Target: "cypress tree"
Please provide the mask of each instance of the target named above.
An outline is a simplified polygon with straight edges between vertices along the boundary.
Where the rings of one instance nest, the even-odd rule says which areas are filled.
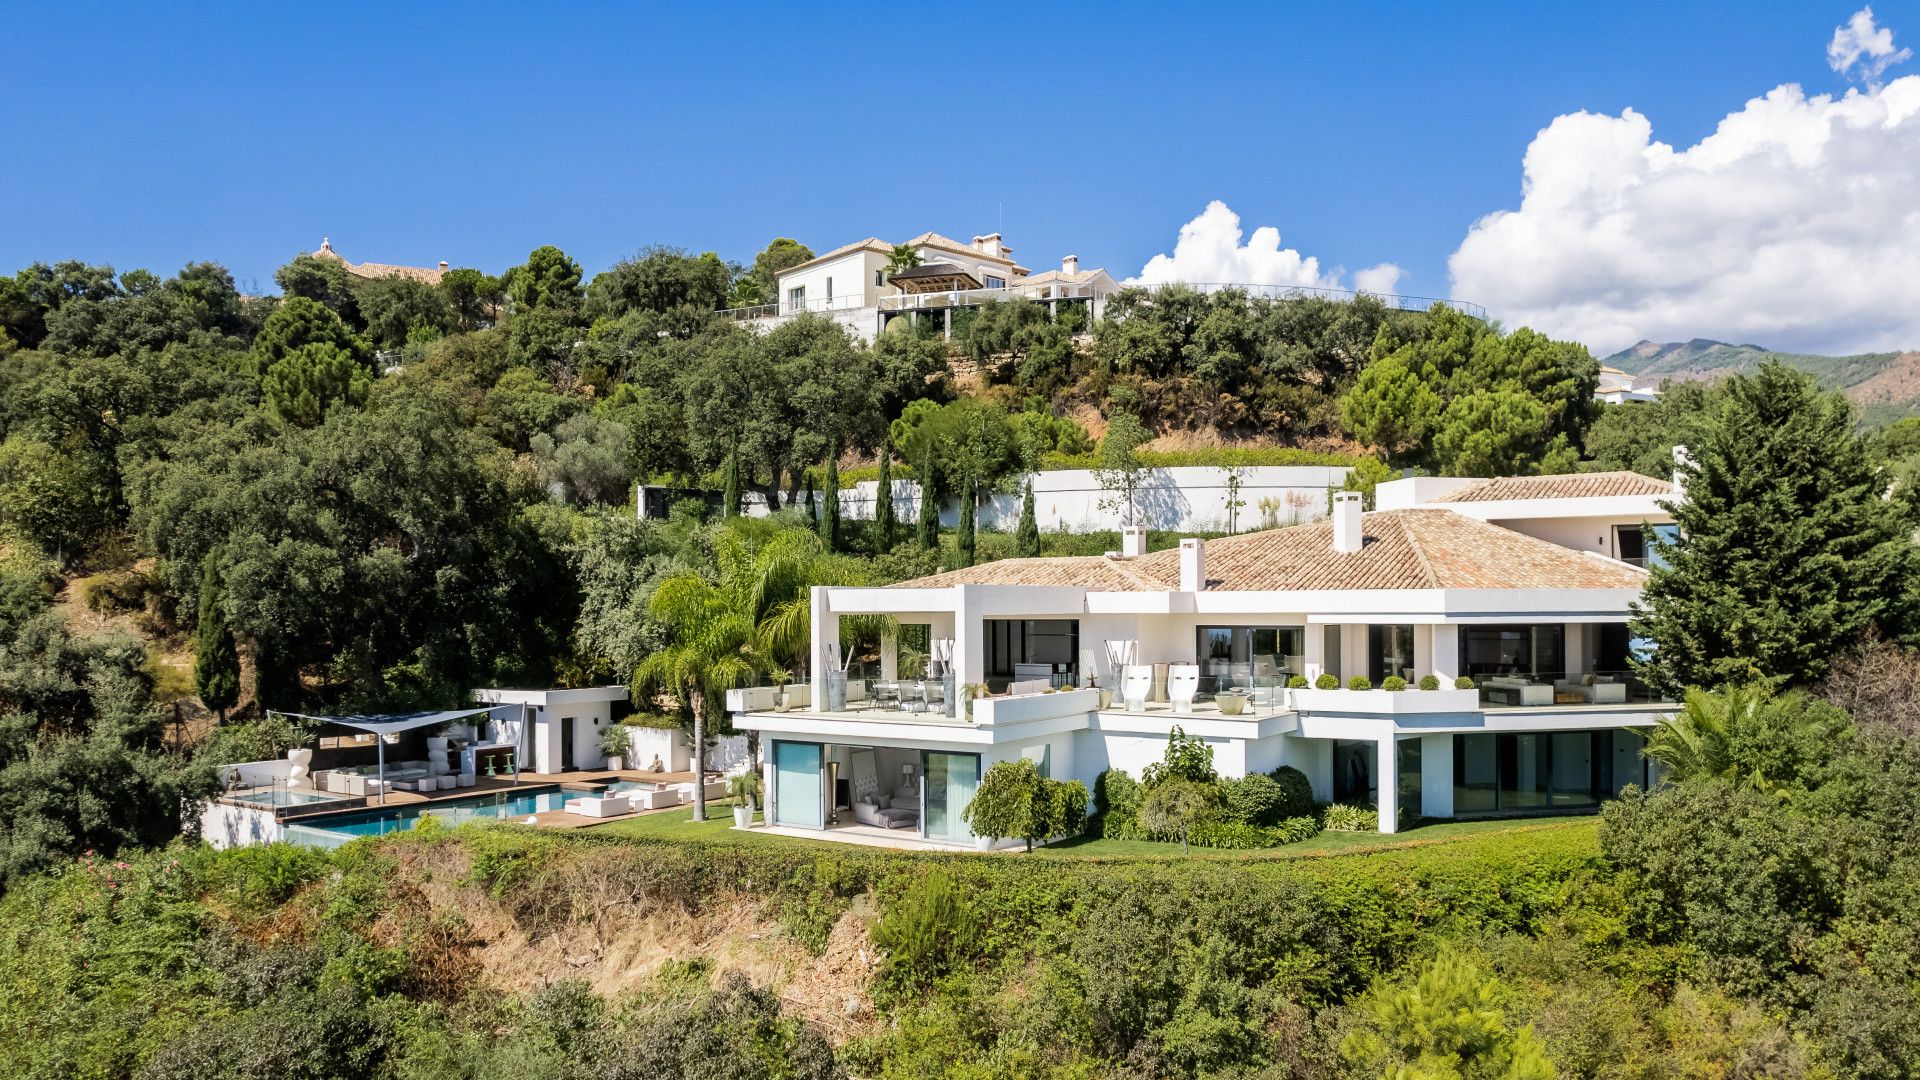
[[[1919,551],[1911,541],[1913,525],[1899,503],[1882,498],[1888,484],[1843,396],[1821,391],[1809,376],[1772,362],[1753,375],[1730,378],[1723,401],[1680,471],[1685,496],[1673,506],[1678,535],[1651,537],[1652,568],[1631,631],[1655,645],[1642,670],[1663,692],[1764,678],[1801,686],[1823,678],[1832,660],[1870,627],[1911,645],[1920,638]]]
[[[198,602],[197,624],[195,630],[195,688],[204,705],[217,714],[221,723],[225,721],[227,712],[238,700],[240,671],[235,639],[221,611],[222,588],[214,558],[208,557],[205,564]]]
[[[805,496],[804,507],[811,526],[818,530],[820,522],[813,486],[810,478],[807,478]]]
[[[875,553],[885,553],[893,548],[896,523],[891,485],[890,460],[890,450],[884,444],[881,449],[874,520]]]
[[[974,565],[976,557],[975,512],[972,485],[969,479],[961,484],[959,522],[957,537],[957,566],[962,568]]]
[[[742,509],[742,480],[737,449],[728,455],[725,473],[725,485],[722,512],[724,518],[732,518],[740,516]]]
[[[824,501],[821,529],[822,536],[828,551],[835,552],[840,551],[841,535],[841,517],[839,495],[839,478],[836,450],[828,457],[823,497]]]
[[[1040,553],[1040,541],[1035,508],[1035,497],[1033,483],[1029,480],[1025,489],[1022,510],[1015,536],[1015,555],[1019,557],[1034,557]]]
[[[937,497],[937,477],[932,441],[930,438],[924,453],[919,472],[920,493],[919,514],[915,533],[922,550],[936,550],[938,546],[939,508]]]

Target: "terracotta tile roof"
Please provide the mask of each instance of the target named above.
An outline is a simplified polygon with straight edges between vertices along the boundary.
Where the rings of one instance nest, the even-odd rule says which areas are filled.
[[[402,277],[416,280],[429,285],[437,285],[448,269],[444,263],[438,268],[415,267],[372,263],[355,264],[347,260],[331,247],[330,238],[323,238],[323,244],[311,254],[314,258],[327,259],[337,262],[350,274],[361,278],[374,279],[386,277]]]
[[[1142,560],[1111,559],[1099,556],[1074,556],[1068,557],[1006,559],[898,583],[891,588],[940,588],[958,584],[1067,586],[1114,592],[1162,590],[1169,587],[1159,580],[1142,576],[1135,569]]]
[[[1341,554],[1332,549],[1332,524],[1327,521],[1208,541],[1205,553],[1210,591],[1263,591],[1439,589],[1639,589],[1645,582],[1645,572],[1628,564],[1565,547],[1443,509],[1406,509],[1365,514],[1362,551]],[[1129,560],[1088,557],[1007,560],[904,583],[899,587],[940,587],[956,584],[1075,586],[1100,591],[1154,591],[1178,589],[1179,551],[1168,550]]]
[[[1675,491],[1670,481],[1651,478],[1635,472],[1618,471],[1521,477],[1502,477],[1480,480],[1433,500],[1437,503],[1608,497],[1613,496],[1669,496]]]
[[[814,266],[859,250],[866,250],[884,254],[890,253],[892,246],[876,237],[871,237],[831,250],[799,264],[778,271],[781,276]]]

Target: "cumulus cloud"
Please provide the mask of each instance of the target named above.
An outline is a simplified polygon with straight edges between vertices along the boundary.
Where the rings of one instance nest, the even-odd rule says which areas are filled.
[[[1684,150],[1653,139],[1651,120],[1630,108],[1617,116],[1582,113],[1560,116],[1538,134],[1524,155],[1522,205],[1478,220],[1449,261],[1456,296],[1484,304],[1497,319],[1577,339],[1604,353],[1644,338],[1671,340],[1703,336],[1792,350],[1846,352],[1920,348],[1920,102],[1920,76],[1906,76],[1879,87],[1810,97],[1797,85],[1779,86],[1722,119],[1712,134]],[[1882,38],[1865,11],[1850,24],[1854,59],[1892,56],[1890,36]]]
[[[1864,7],[1850,17],[1847,23],[1835,28],[1827,53],[1831,69],[1853,79],[1852,68],[1859,67],[1858,78],[1870,87],[1879,87],[1882,74],[1887,68],[1911,57],[1911,49],[1894,49],[1892,29],[1877,26],[1871,7]]]
[[[1325,288],[1342,288],[1342,272],[1338,266],[1323,273],[1318,259],[1281,246],[1281,235],[1275,227],[1261,226],[1247,238],[1239,216],[1217,199],[1181,228],[1172,254],[1155,254],[1128,284],[1154,285],[1171,283],[1265,285]],[[1392,292],[1402,271],[1392,264],[1382,264],[1355,272],[1355,286],[1368,292]]]

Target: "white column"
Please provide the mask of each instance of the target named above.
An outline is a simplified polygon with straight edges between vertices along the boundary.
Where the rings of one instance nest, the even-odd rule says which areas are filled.
[[[1343,625],[1342,670],[1339,674],[1343,686],[1351,677],[1368,675],[1370,667],[1368,624],[1356,624]]]
[[[830,660],[830,651],[839,645],[839,618],[831,609],[828,586],[813,586],[810,591],[810,604],[811,634],[809,670],[807,674],[812,687],[816,707],[824,707],[825,674],[836,667]]]
[[[1439,678],[1443,689],[1451,688],[1454,680],[1462,674],[1458,647],[1459,643],[1458,628],[1450,623],[1431,627],[1432,645],[1431,671]]]
[[[882,680],[892,681],[898,678],[898,634],[896,630],[883,633],[880,646],[880,676]]]
[[[1388,834],[1397,832],[1398,800],[1398,769],[1396,737],[1390,729],[1377,741],[1378,750],[1375,773],[1379,826],[1379,833]]]
[[[1324,637],[1327,627],[1322,624],[1310,624],[1306,627],[1303,659],[1304,675],[1310,686],[1324,669]]]
[[[1428,734],[1421,736],[1421,815],[1431,818],[1449,818],[1453,816],[1454,769],[1453,762],[1454,736],[1450,734]]]
[[[1432,670],[1433,646],[1436,629],[1432,624],[1414,624],[1414,677],[1410,682],[1417,686],[1419,678]]]
[[[1564,665],[1566,678],[1574,681],[1590,670],[1588,646],[1589,630],[1587,624],[1575,623],[1567,623],[1564,629]]]
[[[956,586],[958,598],[954,627],[954,660],[958,681],[962,685],[985,682],[984,665],[985,634],[981,616],[972,601],[969,586]]]

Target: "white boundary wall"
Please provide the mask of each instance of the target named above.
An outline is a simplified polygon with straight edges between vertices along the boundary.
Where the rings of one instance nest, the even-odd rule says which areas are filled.
[[[1037,526],[1044,531],[1084,532],[1120,529],[1124,513],[1091,470],[1055,470],[1021,476],[1011,491],[989,495],[976,510],[978,527],[1011,531],[1018,524],[1026,481],[1034,483]],[[1328,488],[1343,484],[1350,470],[1344,466],[1251,466],[1241,468],[1237,529],[1243,532],[1322,519],[1326,514]],[[1146,469],[1135,495],[1140,524],[1152,529],[1176,531],[1227,531],[1228,468],[1212,466]],[[851,521],[873,518],[878,482],[866,480],[840,492],[842,515]],[[892,481],[895,515],[903,524],[917,522],[920,494],[917,480]],[[957,526],[959,514],[957,500],[947,499],[941,508],[942,525]]]

